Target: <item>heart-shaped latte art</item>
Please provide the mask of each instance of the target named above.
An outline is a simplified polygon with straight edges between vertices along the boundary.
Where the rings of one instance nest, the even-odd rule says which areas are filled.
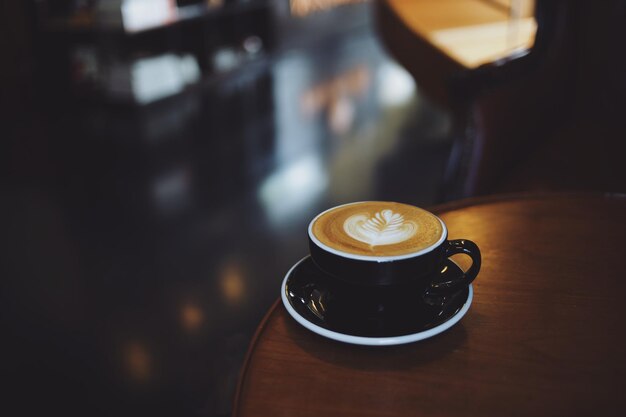
[[[408,240],[417,233],[418,225],[412,221],[406,221],[402,215],[391,210],[387,209],[376,213],[373,217],[367,214],[355,214],[346,219],[343,226],[345,232],[354,239],[372,246],[386,245],[399,243]]]

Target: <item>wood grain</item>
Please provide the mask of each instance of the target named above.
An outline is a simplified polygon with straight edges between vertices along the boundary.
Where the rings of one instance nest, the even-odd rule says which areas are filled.
[[[624,332],[626,313],[623,256],[626,251],[626,200],[625,196],[545,195],[476,199],[436,210],[448,225],[451,239],[466,238],[473,240],[482,248],[483,267],[475,283],[475,302],[461,322],[443,334],[419,343],[387,348],[358,347],[324,339],[298,325],[286,312],[283,306],[277,303],[260,326],[243,368],[233,416],[396,416],[419,415],[448,416],[495,415],[620,415],[626,404],[622,384],[626,375],[626,339]]]

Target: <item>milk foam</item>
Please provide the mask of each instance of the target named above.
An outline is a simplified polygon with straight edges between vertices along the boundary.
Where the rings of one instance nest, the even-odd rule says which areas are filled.
[[[378,201],[366,201],[334,207],[320,214],[309,224],[309,235],[313,243],[330,252],[353,258],[382,259],[415,256],[423,251],[428,251],[442,243],[447,234],[443,223],[434,215],[420,208],[401,203]]]
[[[346,219],[343,225],[344,232],[352,238],[372,246],[386,245],[400,243],[406,241],[416,234],[418,230],[418,226],[415,222],[405,220],[401,214],[392,212],[394,211],[388,209],[377,212],[373,217],[366,214],[355,214]]]

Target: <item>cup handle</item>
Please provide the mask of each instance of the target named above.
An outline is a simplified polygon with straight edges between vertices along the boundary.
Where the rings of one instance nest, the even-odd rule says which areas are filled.
[[[458,254],[467,254],[472,260],[472,265],[460,278],[447,281],[432,283],[428,293],[434,295],[445,295],[452,294],[466,287],[476,278],[481,266],[481,254],[477,245],[472,241],[465,239],[460,239],[456,240],[451,240],[447,242],[447,246],[445,250],[445,256],[448,258],[453,255]]]

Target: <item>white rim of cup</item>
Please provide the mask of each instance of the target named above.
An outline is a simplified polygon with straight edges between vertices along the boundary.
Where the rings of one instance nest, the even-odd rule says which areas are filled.
[[[374,202],[376,201],[361,201],[359,202],[353,202],[332,207],[316,215],[313,220],[309,223],[308,230],[308,234],[311,240],[320,248],[335,255],[346,258],[365,261],[384,262],[389,262],[417,257],[430,252],[443,243],[447,237],[447,228],[444,222],[436,215],[426,210],[416,207],[427,212],[434,216],[439,221],[442,226],[442,234],[438,241],[429,247],[413,252],[407,254],[391,256],[380,256],[360,255],[338,250],[331,247],[323,243],[315,237],[312,231],[312,228],[317,219],[332,210],[347,206],[358,204]],[[400,204],[409,205],[407,204],[394,202]]]

